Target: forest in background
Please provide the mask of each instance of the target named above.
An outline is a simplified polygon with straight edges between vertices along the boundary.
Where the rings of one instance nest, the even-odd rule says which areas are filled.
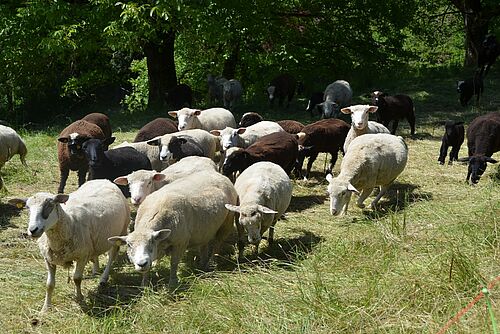
[[[476,48],[488,32],[500,36],[500,5],[497,0],[376,0],[368,1],[350,0],[328,1],[306,0],[285,1],[251,0],[140,0],[134,1],[98,0],[34,0],[28,1],[6,0],[0,6],[0,86],[0,118],[16,124],[47,121],[58,115],[67,115],[92,106],[119,107],[129,113],[165,110],[168,106],[164,95],[178,83],[187,83],[195,92],[195,106],[206,104],[207,77],[210,73],[240,80],[244,86],[246,102],[259,97],[272,77],[281,72],[292,73],[305,84],[306,93],[323,89],[325,85],[338,79],[346,79],[362,87],[374,87],[380,79],[395,76],[426,75],[436,69],[451,69],[470,77],[475,64]]]

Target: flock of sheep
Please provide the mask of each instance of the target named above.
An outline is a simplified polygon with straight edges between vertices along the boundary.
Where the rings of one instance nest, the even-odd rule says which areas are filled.
[[[108,261],[100,280],[101,285],[107,283],[112,263],[121,245],[126,245],[128,257],[135,269],[143,275],[143,285],[148,284],[148,275],[154,261],[166,255],[171,256],[169,286],[178,285],[177,267],[187,249],[198,249],[199,268],[206,270],[212,255],[219,252],[222,242],[235,230],[238,236],[238,257],[242,258],[246,243],[252,244],[256,253],[264,233],[268,231],[268,242],[272,244],[275,224],[287,209],[292,198],[292,176],[307,178],[314,160],[320,152],[330,153],[332,159],[326,173],[331,215],[345,215],[352,193],[358,194],[357,207],[364,207],[364,202],[376,186],[381,189],[370,205],[375,210],[378,202],[392,183],[405,168],[408,158],[408,148],[402,137],[395,135],[399,119],[407,119],[413,135],[415,131],[415,116],[412,99],[405,95],[389,96],[377,91],[372,93],[372,105],[351,105],[352,91],[347,81],[339,80],[327,86],[320,101],[309,101],[308,110],[319,109],[324,118],[305,126],[295,120],[267,121],[255,113],[244,114],[238,126],[231,110],[219,107],[202,110],[185,107],[168,113],[176,119],[158,118],[140,128],[133,143],[124,142],[109,149],[114,141],[108,116],[98,113],[90,114],[64,128],[58,137],[57,150],[61,178],[57,194],[38,193],[27,199],[13,198],[8,202],[19,208],[29,208],[28,234],[37,240],[48,270],[47,288],[43,311],[49,310],[55,283],[56,266],[68,267],[75,261],[74,280],[77,298],[82,300],[81,283],[85,265],[91,260],[97,272],[99,255],[108,252]],[[477,117],[467,129],[469,169],[467,179],[477,184],[488,163],[497,163],[491,156],[500,149],[500,111]],[[27,150],[21,138],[10,127],[0,126],[0,167],[15,154],[19,154],[24,165]],[[458,151],[464,139],[464,124],[448,121],[438,161],[442,164],[451,145],[450,162],[458,159]],[[216,78],[209,77],[209,88],[212,95],[230,109],[241,86],[232,80],[221,81],[222,91]],[[290,101],[297,84],[290,75],[276,77],[268,89],[270,101]],[[66,196],[64,190],[70,170],[78,173],[78,190]],[[127,196],[138,209],[132,231],[127,234],[130,220],[130,209]],[[334,177],[331,173],[339,152],[344,154],[338,175]],[[351,125],[335,117],[340,113],[351,115]],[[379,122],[369,121],[369,115],[374,113]],[[302,172],[302,163],[309,158],[305,173]],[[387,127],[392,120],[392,132]]]

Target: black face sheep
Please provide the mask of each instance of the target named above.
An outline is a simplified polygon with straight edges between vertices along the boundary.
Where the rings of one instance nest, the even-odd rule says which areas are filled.
[[[441,165],[444,164],[448,149],[451,145],[452,148],[450,152],[448,165],[451,165],[453,160],[458,161],[458,153],[462,144],[464,141],[464,126],[462,121],[457,121],[447,120],[444,125],[445,127],[445,132],[442,138],[442,142],[440,150],[440,154],[438,160]]]
[[[171,133],[178,132],[177,126],[178,126],[177,122],[167,118],[156,118],[143,126],[138,132],[133,142],[138,142],[147,141],[152,139],[156,137]]]
[[[82,118],[82,120],[95,124],[100,127],[106,139],[107,138],[111,138],[112,132],[112,131],[109,118],[107,115],[100,113],[90,113]]]
[[[186,84],[178,84],[169,90],[166,97],[167,104],[174,109],[179,109],[185,107],[192,107],[193,94],[192,90],[190,86]]]
[[[238,124],[239,127],[248,127],[264,120],[262,116],[259,114],[255,112],[246,112],[242,117],[239,123]]]
[[[478,50],[478,57],[477,59],[478,63],[478,67],[480,70],[480,74],[486,76],[490,68],[494,63],[500,54],[500,44],[495,36],[490,34],[486,36],[482,43],[481,47]]]
[[[267,92],[271,109],[274,105],[274,100],[277,99],[280,107],[283,105],[283,101],[287,98],[287,103],[286,107],[288,107],[290,103],[294,96],[297,84],[296,80],[292,75],[288,74],[281,74],[271,80],[270,84],[267,88]]]
[[[89,180],[98,179],[107,179],[113,181],[118,177],[123,175],[127,175],[134,171],[142,169],[151,170],[151,164],[147,156],[130,147],[124,147],[113,149],[108,151],[104,151],[104,146],[109,145],[106,140],[94,139],[88,139],[83,143],[82,148],[88,160],[89,168]],[[120,186],[121,190],[126,197],[131,197],[127,187]]]
[[[347,134],[350,128],[349,124],[339,119],[332,118],[330,119],[324,119],[305,126],[297,135],[298,136],[299,150],[297,162],[297,172],[300,177],[302,174],[302,166],[305,158],[309,156],[306,172],[303,178],[307,178],[310,172],[311,168],[319,153],[324,152],[330,153],[331,157],[330,164],[327,170],[327,173],[331,173],[338,157],[338,152],[340,151],[344,152],[343,147]]]
[[[172,136],[168,144],[168,149],[171,154],[171,158],[176,161],[177,161],[189,156],[205,156],[203,149],[200,144],[195,141],[189,137],[182,137]]]
[[[415,135],[415,118],[414,105],[412,100],[409,96],[401,94],[395,95],[387,95],[379,91],[375,91],[371,95],[373,105],[378,107],[376,115],[377,117],[377,122],[381,123],[388,128],[390,122],[393,121],[391,134],[395,134],[400,119],[406,119],[410,125],[411,131],[411,135]]]
[[[260,138],[254,143],[245,149],[239,148],[231,148],[227,150],[222,169],[224,175],[229,176],[236,172],[241,172],[251,165],[259,161],[268,161],[273,162],[279,165],[289,174],[295,166],[298,152],[298,145],[296,136],[285,132],[276,132]]]
[[[303,124],[297,121],[293,120],[281,120],[276,122],[279,125],[283,128],[283,130],[291,134],[296,134],[300,132],[304,128]]]
[[[313,92],[308,101],[308,106],[307,104],[306,111],[311,115],[309,116],[313,117],[314,111],[318,109],[318,105],[322,103],[324,100],[324,93],[322,92]],[[320,116],[322,114],[321,109],[319,112]]]
[[[498,161],[492,158],[493,153],[500,151],[500,112],[494,112],[475,118],[470,124],[466,133],[467,138],[468,154],[468,158],[460,158],[459,161],[468,161],[468,171],[466,181],[470,181],[474,184],[476,184],[486,169],[488,163],[497,163]]]
[[[90,138],[94,138],[102,140],[106,139],[100,127],[92,123],[82,120],[74,122],[61,131],[58,138],[57,148],[60,173],[60,181],[58,189],[58,193],[63,193],[70,170],[78,172],[78,185],[80,186],[85,182],[88,169],[88,162],[82,147],[83,143]]]
[[[320,103],[317,105],[322,111],[322,118],[338,118],[340,115],[340,109],[347,106],[351,104],[353,93],[352,89],[350,85],[347,81],[343,80],[337,80],[326,87],[324,92],[323,99],[324,102]]]
[[[457,81],[457,91],[460,95],[459,99],[462,106],[466,107],[473,96],[476,95],[476,104],[479,104],[480,98],[482,94],[484,89],[482,76],[477,71],[473,77],[462,81]]]

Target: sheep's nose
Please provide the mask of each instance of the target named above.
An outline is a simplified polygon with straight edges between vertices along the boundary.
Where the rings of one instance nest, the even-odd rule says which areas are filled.
[[[139,205],[141,203],[142,199],[140,196],[133,196],[135,197],[131,197],[131,200],[132,204],[137,205]]]
[[[29,229],[30,236],[31,235],[32,235],[36,233],[39,229],[38,227],[37,227],[33,229]]]
[[[137,265],[138,266],[142,268],[146,267],[148,265],[148,261],[145,259],[142,260],[136,263]]]
[[[337,210],[333,209],[330,210],[330,211],[333,216],[337,215]]]

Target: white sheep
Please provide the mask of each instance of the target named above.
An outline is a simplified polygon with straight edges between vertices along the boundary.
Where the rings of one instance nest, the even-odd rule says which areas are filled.
[[[268,134],[276,132],[284,132],[283,128],[278,123],[270,121],[262,121],[250,126],[237,128],[227,127],[222,130],[213,130],[209,132],[215,136],[219,136],[221,144],[223,150],[226,150],[231,147],[240,147],[245,148],[251,145],[261,137]]]
[[[135,149],[139,152],[147,156],[151,164],[152,169],[159,172],[165,168],[169,165],[168,161],[164,161],[160,160],[160,151],[159,146],[154,146],[150,145],[146,142],[134,142],[132,143],[125,141],[113,147],[113,149],[124,147],[131,147]]]
[[[25,159],[27,154],[27,150],[26,146],[24,142],[14,129],[4,125],[0,125],[0,170],[8,160],[9,161],[14,155],[19,154],[21,162],[26,168],[27,166]],[[0,174],[0,190],[3,186],[3,180]]]
[[[241,83],[237,80],[236,79],[232,79],[228,81],[223,83],[223,96],[224,108],[227,108],[232,109],[235,102],[239,101],[242,95],[242,87]]]
[[[338,118],[339,114],[339,109],[346,106],[350,105],[352,100],[353,92],[348,82],[344,80],[337,80],[327,86],[324,92],[323,99],[324,102],[316,104],[322,111],[322,118]]]
[[[166,185],[148,196],[138,208],[134,231],[127,236],[117,236],[108,239],[115,244],[127,244],[127,253],[136,270],[143,274],[143,286],[147,283],[149,271],[153,262],[166,254],[171,255],[169,285],[174,286],[178,285],[177,267],[187,248],[198,248],[200,252],[200,268],[207,269],[210,256],[209,248],[216,252],[227,235],[233,231],[234,214],[225,208],[225,203],[236,204],[238,195],[229,179],[214,171],[207,171],[197,173]]]
[[[386,192],[390,185],[404,169],[406,165],[408,156],[408,150],[407,146],[401,137],[383,133],[385,134],[367,134],[356,138],[352,141],[350,146],[342,161],[341,165],[340,174],[335,178],[329,173],[326,178],[329,182],[328,191],[330,198],[330,213],[333,215],[342,215],[346,213],[352,192],[358,193],[359,197],[357,203],[358,207],[363,208],[364,206],[363,202],[370,194],[375,186],[380,186],[380,190],[378,194],[371,204],[372,209],[374,210],[379,200]]]
[[[355,105],[346,108],[341,109],[342,113],[351,115],[351,127],[346,137],[343,148],[345,154],[350,144],[356,137],[369,133],[391,133],[384,125],[373,121],[369,121],[369,113],[375,113],[379,107],[374,106],[364,105]]]
[[[146,170],[141,170],[135,171],[130,174],[116,178],[113,182],[119,185],[128,185],[130,191],[132,204],[136,205],[140,205],[147,196],[167,184],[198,172],[210,170],[213,171],[217,171],[217,166],[211,159],[204,157],[190,156],[182,159],[166,168],[159,173],[154,171]]]
[[[169,166],[174,160],[171,153],[168,149],[168,145],[170,141],[173,136],[178,137],[189,137],[202,148],[204,156],[211,158],[212,160],[216,160],[216,154],[220,149],[220,143],[217,137],[204,130],[198,129],[191,129],[189,130],[185,130],[170,134],[168,134],[154,138],[148,141],[147,140],[147,144],[154,146],[159,146],[159,159],[163,162],[167,162]]]
[[[201,129],[208,131],[222,129],[228,126],[235,128],[236,126],[236,122],[232,113],[227,109],[216,107],[218,108],[211,108],[203,110],[187,108],[183,108],[176,111],[169,111],[168,114],[173,117],[178,118],[178,130]]]
[[[56,265],[67,267],[76,262],[73,278],[75,284],[77,300],[82,300],[81,284],[84,268],[87,262],[92,259],[95,264],[98,256],[108,251],[108,261],[105,269],[100,279],[100,284],[105,284],[108,279],[112,263],[118,251],[118,247],[110,245],[107,239],[112,236],[126,234],[130,219],[130,211],[128,203],[119,188],[108,180],[99,179],[86,182],[76,191],[68,195],[60,194],[38,193],[27,199],[13,199],[8,202],[21,208],[26,205],[29,209],[29,216],[28,235],[38,240],[38,244],[45,261],[48,273],[46,294],[42,312],[47,311],[51,306],[51,300],[55,285],[55,279]]]
[[[292,195],[292,184],[286,172],[278,165],[271,162],[264,161],[253,164],[243,171],[236,180],[235,187],[239,197],[239,207],[230,203],[226,204],[226,208],[239,214],[239,219],[237,223],[239,241],[238,239],[239,256],[242,257],[244,248],[244,230],[248,235],[248,241],[255,246],[255,252],[258,253],[258,246],[264,233],[269,229],[268,241],[270,245],[273,241],[275,224],[289,206]]]

